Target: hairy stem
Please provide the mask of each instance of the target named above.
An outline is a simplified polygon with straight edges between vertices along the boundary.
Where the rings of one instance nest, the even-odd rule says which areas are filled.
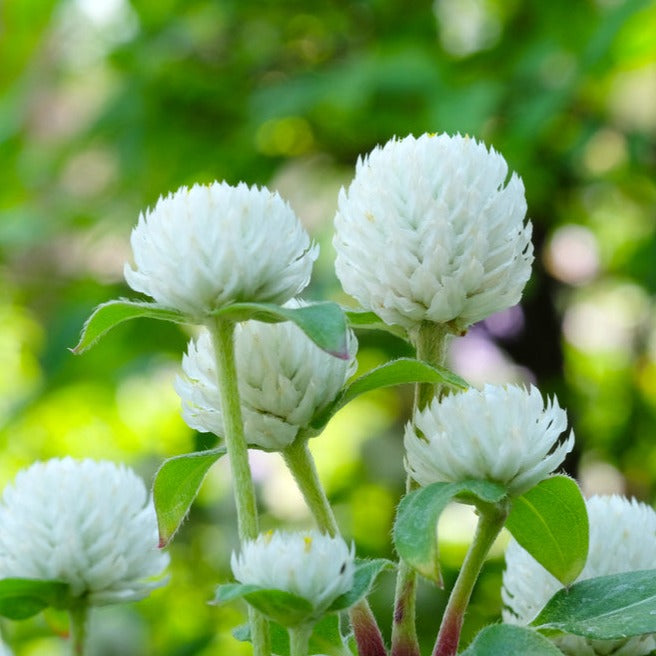
[[[244,433],[238,386],[234,347],[234,322],[214,318],[209,325],[216,357],[218,384],[224,428],[224,439],[231,469],[237,513],[239,538],[241,542],[256,538],[258,533],[258,519],[255,492],[249,464],[247,444]],[[249,607],[249,618],[254,652],[254,656],[270,656],[271,650],[268,623],[260,613]]]
[[[448,601],[432,656],[456,656],[465,612],[469,603],[472,591],[489,550],[503,527],[509,511],[509,504],[506,500],[497,504],[479,504],[479,519],[476,532]]]
[[[314,460],[308,446],[307,438],[300,437],[284,450],[282,455],[321,531],[333,536],[340,534],[334,514],[318,476]],[[382,635],[375,618],[366,599],[362,599],[349,610],[349,616],[358,648],[359,656],[387,656],[387,652]]]
[[[289,629],[290,643],[290,656],[308,656],[309,640],[312,630],[312,625],[302,625],[302,626],[291,628]]]
[[[339,534],[339,529],[332,509],[319,479],[314,460],[309,448],[307,439],[300,437],[282,452],[284,460],[316,521],[318,526],[321,531],[333,537]]]
[[[73,656],[84,656],[87,630],[88,616],[89,607],[85,598],[81,598],[76,604],[69,609],[70,624],[72,652]]]
[[[419,656],[420,653],[416,630],[416,603],[417,573],[403,561],[400,561],[397,575],[392,632],[392,656]],[[411,336],[415,346],[417,359],[433,365],[442,365],[445,359],[448,334],[446,327],[429,322],[423,322]],[[432,400],[441,393],[441,386],[425,383],[415,385],[414,412],[424,409]],[[406,493],[413,491],[417,486],[409,475],[406,479]]]

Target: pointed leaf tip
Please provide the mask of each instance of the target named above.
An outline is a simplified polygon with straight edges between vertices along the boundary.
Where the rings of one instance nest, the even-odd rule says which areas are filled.
[[[157,517],[159,533],[159,548],[165,547],[172,539],[187,515],[192,504],[198,493],[200,486],[211,466],[222,456],[226,453],[225,446],[213,449],[176,456],[165,461],[156,474],[153,486],[153,499]]]
[[[76,355],[81,354],[93,346],[108,332],[116,326],[125,321],[138,318],[152,318],[179,323],[185,323],[189,321],[189,317],[175,310],[162,307],[154,303],[116,299],[97,306],[84,324],[78,345],[69,350]]]

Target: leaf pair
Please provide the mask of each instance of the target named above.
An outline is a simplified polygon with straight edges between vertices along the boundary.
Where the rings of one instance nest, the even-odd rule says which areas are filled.
[[[543,481],[522,496],[514,500],[506,525],[516,541],[565,586],[574,581],[584,567],[588,549],[588,524],[585,503],[575,482],[566,476],[554,476]],[[466,481],[458,483],[435,483],[408,494],[400,503],[394,528],[394,542],[399,555],[422,575],[441,585],[441,574],[439,564],[437,526],[439,518],[445,507],[452,501],[498,503],[508,494],[503,486],[487,481]]]
[[[254,320],[270,323],[290,321],[294,323],[313,341],[321,348],[334,356],[344,359],[349,358],[346,317],[338,305],[331,302],[319,302],[296,308],[288,308],[268,303],[234,303],[217,310],[212,316],[236,322]],[[76,354],[80,354],[92,347],[102,337],[114,327],[128,320],[140,318],[150,318],[179,323],[199,323],[192,318],[176,310],[165,308],[155,303],[118,299],[102,304],[97,307],[84,325],[79,343],[71,350]]]
[[[215,597],[212,603],[219,604],[226,603],[235,599],[242,598],[267,617],[286,627],[293,627],[315,621],[320,618],[315,617],[316,612],[313,606],[307,599],[283,590],[267,589],[252,585],[246,585],[238,583],[222,584],[217,589]],[[394,566],[391,562],[383,559],[367,560],[356,560],[353,587],[347,592],[339,596],[324,612],[333,613],[348,609],[368,594],[375,579],[384,570]]]

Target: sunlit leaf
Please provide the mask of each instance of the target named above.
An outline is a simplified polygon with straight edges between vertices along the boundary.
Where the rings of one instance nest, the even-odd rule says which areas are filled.
[[[164,547],[169,543],[188,513],[190,507],[197,495],[201,484],[209,469],[218,459],[226,453],[225,447],[219,447],[214,449],[177,456],[167,459],[156,473],[153,486],[153,499],[157,516],[159,532],[159,546]]]
[[[507,521],[506,526],[517,542],[533,556],[540,564],[563,584],[567,585],[576,579],[584,567],[587,558],[589,533],[587,512],[584,499],[576,482],[567,476],[558,475],[546,479],[521,496],[515,499]]]
[[[594,639],[610,640],[656,632],[656,570],[643,570],[611,575],[584,580],[558,591],[549,601],[532,623],[535,628],[562,631]]]

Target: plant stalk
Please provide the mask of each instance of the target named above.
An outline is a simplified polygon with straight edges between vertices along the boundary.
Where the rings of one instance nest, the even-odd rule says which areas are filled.
[[[71,640],[72,652],[73,656],[84,656],[87,631],[89,607],[86,598],[81,598],[78,602],[69,609]]]
[[[248,459],[248,448],[244,433],[238,385],[234,346],[234,323],[228,320],[212,319],[209,324],[216,358],[218,384],[224,428],[224,439],[231,469],[238,522],[238,531],[240,542],[255,539],[258,533],[258,519],[255,492]],[[254,656],[270,656],[271,651],[268,621],[259,613],[249,606],[249,616]]]
[[[331,506],[319,479],[314,460],[308,446],[308,439],[300,436],[282,452],[283,457],[317,523],[319,530],[333,537],[341,534]],[[362,599],[349,609],[349,616],[360,656],[388,656],[382,634],[367,600]]]
[[[416,630],[416,603],[417,573],[401,559],[398,569],[395,594],[392,633],[392,643],[391,656],[421,656]],[[446,355],[448,331],[444,325],[424,321],[411,336],[415,346],[417,359],[432,365],[443,365]],[[433,399],[441,395],[442,386],[428,383],[417,383],[415,387],[413,413],[424,409]],[[417,488],[416,483],[407,475],[406,480],[406,494]]]
[[[305,500],[308,507],[312,513],[319,528],[323,532],[333,537],[339,535],[339,529],[331,506],[319,479],[314,459],[309,449],[308,440],[301,436],[282,451],[283,458]]]
[[[465,612],[469,603],[473,588],[477,580],[488,552],[504,525],[510,508],[509,501],[505,500],[497,504],[478,504],[479,519],[474,537],[466,556],[447,604],[433,652],[433,656],[456,656]]]
[[[308,656],[309,644],[309,640],[314,626],[310,625],[303,625],[289,629],[290,645],[290,656]]]

